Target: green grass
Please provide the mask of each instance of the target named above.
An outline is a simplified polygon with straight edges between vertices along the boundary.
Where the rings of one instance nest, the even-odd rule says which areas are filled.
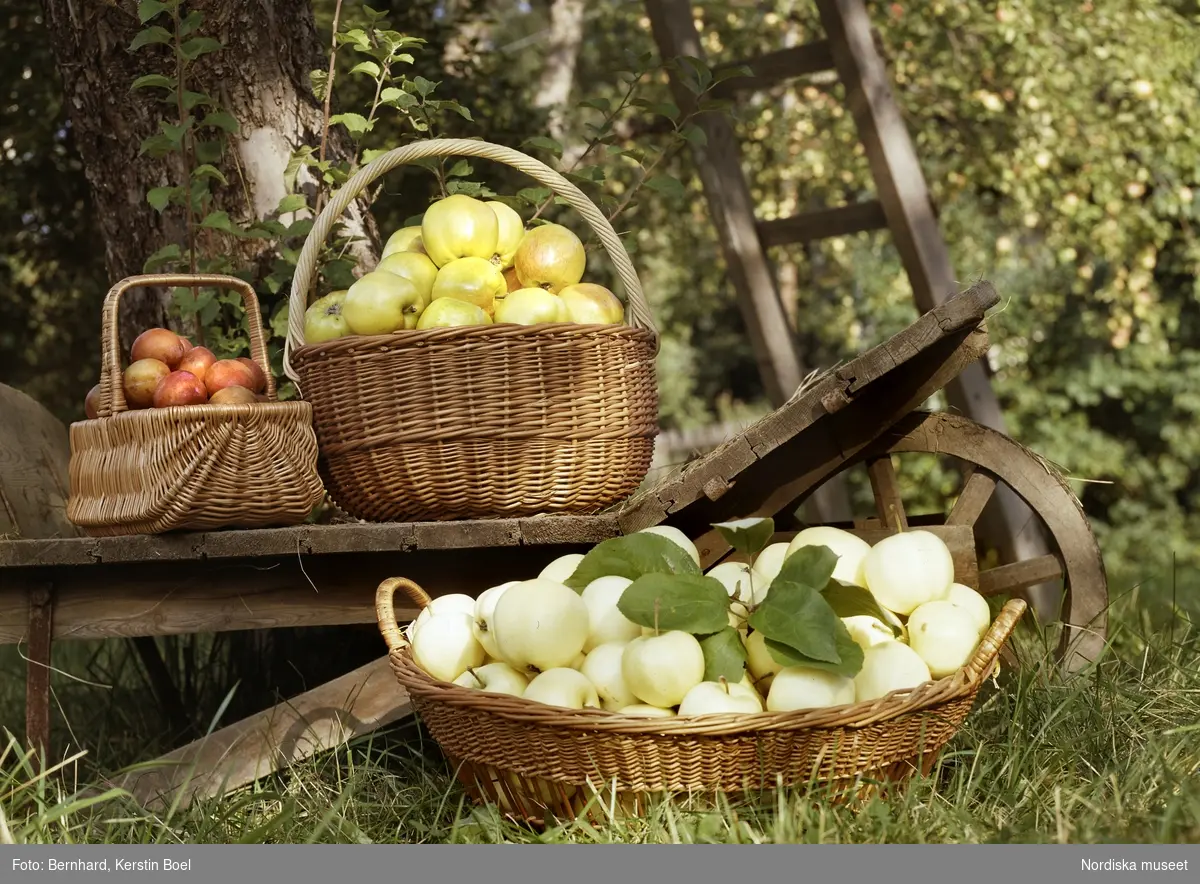
[[[494,810],[469,805],[442,757],[418,726],[408,723],[360,740],[230,796],[172,812],[149,813],[118,792],[81,800],[83,784],[146,752],[156,737],[135,710],[133,693],[72,683],[58,692],[62,710],[88,755],[67,761],[52,777],[40,777],[14,740],[0,761],[0,840],[22,842],[461,842],[484,843],[515,842],[990,842],[1160,843],[1200,841],[1200,634],[1190,618],[1168,603],[1138,598],[1136,591],[1113,606],[1110,651],[1102,665],[1081,678],[1060,680],[1040,637],[1025,628],[1017,645],[1024,662],[1021,672],[1002,674],[999,687],[986,686],[966,724],[942,756],[936,769],[901,793],[851,809],[796,792],[709,812],[664,803],[637,819],[597,825],[577,821],[538,833],[506,821]],[[0,721],[20,722],[19,694],[0,693]],[[15,684],[6,674],[0,691]]]

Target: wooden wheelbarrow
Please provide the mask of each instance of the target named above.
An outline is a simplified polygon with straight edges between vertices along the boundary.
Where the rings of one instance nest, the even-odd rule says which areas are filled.
[[[654,525],[673,524],[695,540],[706,569],[732,554],[711,524],[751,516],[772,516],[782,541],[801,526],[793,513],[820,485],[844,470],[866,468],[878,513],[844,526],[873,542],[909,523],[897,490],[894,462],[916,452],[934,453],[960,461],[965,481],[946,516],[911,518],[944,538],[954,553],[957,579],[989,595],[1012,595],[1055,579],[1063,581],[1062,631],[1057,650],[1065,671],[1075,672],[1095,659],[1105,643],[1107,584],[1097,544],[1079,503],[1062,477],[1035,454],[1005,436],[958,416],[916,411],[935,393],[987,351],[986,312],[999,298],[986,281],[945,302],[881,345],[806,385],[788,402],[719,447],[603,514],[453,522],[313,525],[289,528],[101,538],[79,537],[64,519],[31,519],[30,513],[62,513],[67,452],[64,440],[45,430],[32,444],[15,425],[0,437],[0,493],[31,502],[25,517],[0,521],[0,643],[27,647],[27,736],[30,744],[49,746],[51,641],[375,622],[374,589],[385,578],[403,575],[435,594],[480,592],[504,576],[533,575],[556,557]],[[234,787],[400,717],[408,708],[381,652],[380,660],[173,752],[135,791],[144,798],[171,793],[182,785],[179,771],[189,772],[185,798]],[[980,570],[974,525],[998,485],[1009,486],[1043,523],[1052,547],[1050,554]],[[0,386],[0,397],[21,395]]]

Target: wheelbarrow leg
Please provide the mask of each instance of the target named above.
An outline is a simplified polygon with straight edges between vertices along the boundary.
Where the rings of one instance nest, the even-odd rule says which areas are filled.
[[[53,615],[53,589],[47,584],[37,584],[29,588],[29,615],[26,692],[26,741],[30,748],[39,754],[39,763],[43,764],[49,756],[50,746],[50,686]]]

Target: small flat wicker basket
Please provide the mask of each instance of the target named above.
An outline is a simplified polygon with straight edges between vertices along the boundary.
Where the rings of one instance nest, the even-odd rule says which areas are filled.
[[[965,668],[951,676],[875,700],[836,707],[791,712],[646,719],[591,709],[568,710],[510,696],[472,690],[433,679],[416,665],[394,612],[393,597],[398,589],[423,608],[431,599],[418,585],[404,578],[391,578],[380,584],[375,595],[378,624],[389,651],[390,666],[424,723],[456,769],[460,781],[475,801],[496,803],[513,818],[540,826],[552,819],[610,813],[615,806],[636,814],[647,797],[667,795],[733,795],[781,786],[825,785],[837,797],[862,796],[884,782],[899,782],[917,770],[927,771],[963,722],[1004,645],[1028,605],[1021,599],[1008,600]]]
[[[546,165],[515,150],[481,141],[442,139],[411,144],[379,156],[348,180],[318,217],[299,255],[291,296],[284,370],[312,405],[321,458],[320,467],[332,499],[351,516],[370,521],[421,521],[526,516],[544,513],[593,514],[623,499],[637,489],[650,467],[658,424],[658,396],[655,366],[658,338],[638,277],[617,234],[597,207],[575,186]],[[527,174],[565,199],[593,228],[611,260],[626,295],[626,324],[606,325],[558,323],[527,326],[509,324],[402,331],[376,336],[353,336],[315,345],[305,345],[304,316],[315,281],[320,248],[345,210],[376,179],[396,167],[423,159],[461,155],[498,161]]]
[[[103,306],[101,393],[98,418],[71,424],[70,494],[67,517],[91,536],[163,533],[175,529],[207,530],[231,527],[247,528],[291,525],[304,522],[325,494],[317,469],[317,444],[311,421],[311,405],[302,401],[279,402],[268,361],[258,302],[252,287],[241,279],[222,275],[144,275],[124,279],[110,290]],[[212,286],[239,291],[248,317],[251,356],[266,374],[268,402],[239,405],[200,405],[130,410],[125,400],[117,318],[122,293],[140,286]]]

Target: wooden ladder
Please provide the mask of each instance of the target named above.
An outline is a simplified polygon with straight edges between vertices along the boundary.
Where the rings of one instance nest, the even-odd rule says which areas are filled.
[[[752,75],[729,78],[719,85],[720,97],[769,88],[782,82],[832,71],[843,84],[848,107],[867,156],[878,198],[769,221],[758,221],[733,127],[725,115],[710,113],[695,118],[706,137],[706,145],[693,148],[709,208],[720,238],[730,280],[734,285],[768,396],[776,407],[788,398],[803,378],[803,367],[767,252],[770,248],[879,229],[889,229],[912,287],[915,304],[922,313],[928,312],[965,287],[956,281],[917,154],[891,89],[887,73],[863,0],[815,0],[827,39],[778,50],[757,58],[724,67],[747,67]],[[1006,489],[999,489],[981,525],[982,532],[1008,562],[1046,553],[1046,542],[1032,526],[1024,505]],[[645,0],[653,35],[663,59],[687,56],[704,59],[690,0]],[[1005,420],[982,360],[971,365],[948,385],[944,393],[951,409],[1004,434]],[[823,521],[842,521],[844,492],[834,491],[838,498],[814,501]],[[673,78],[672,86],[678,106],[685,108],[692,94]]]

